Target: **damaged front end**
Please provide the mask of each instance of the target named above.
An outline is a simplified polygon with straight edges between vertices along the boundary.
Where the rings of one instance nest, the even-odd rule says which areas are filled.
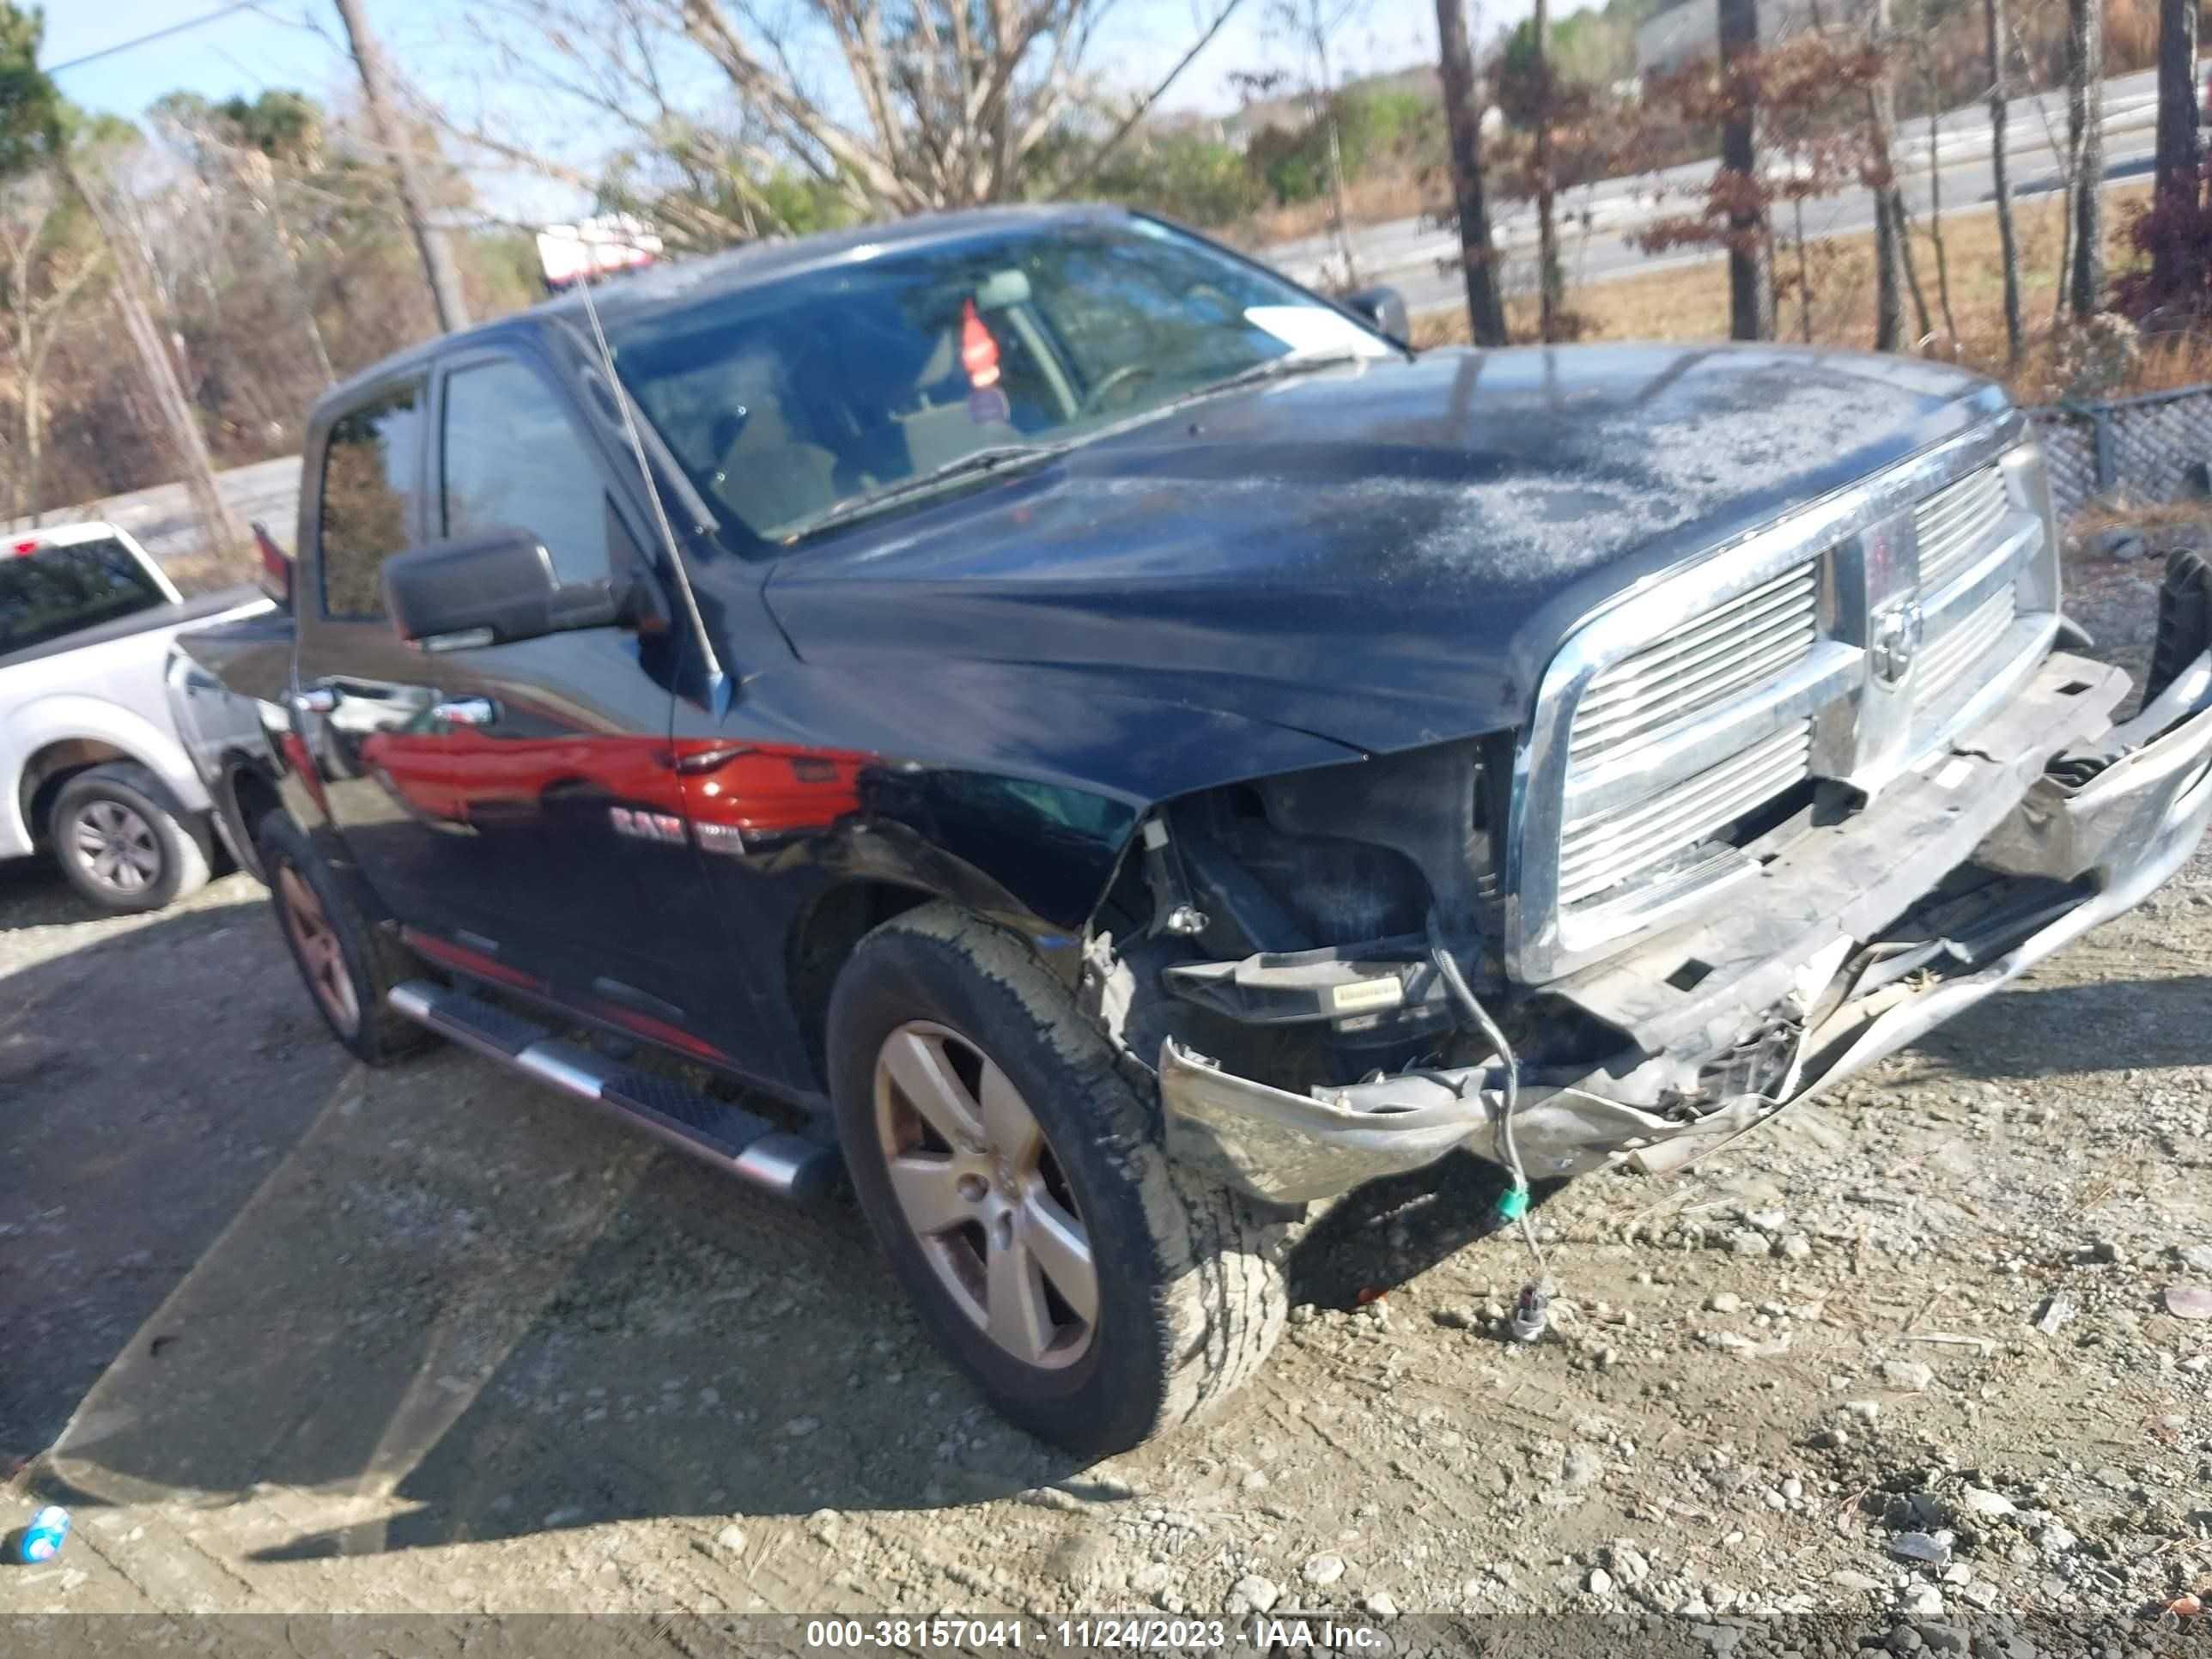
[[[2058,654],[2020,701],[1917,787],[1885,799],[1853,836],[1866,846],[1776,863],[1765,905],[1743,908],[1547,988],[1542,1001],[1622,1034],[1620,1050],[1572,1079],[1523,1065],[1514,1122],[1519,1153],[1532,1176],[1565,1176],[1626,1160],[1648,1171],[1675,1168],[1801,1099],[1874,1063],[1986,996],[2097,924],[2133,908],[2186,862],[2212,821],[2212,653],[2206,653],[2136,719],[2051,750],[2033,729],[2040,720],[2109,708],[2126,690],[2118,672]],[[1254,1195],[1285,1203],[1328,1199],[1369,1179],[1423,1166],[1457,1146],[1497,1159],[1505,1091],[1498,1065],[1413,1070],[1302,1093],[1236,1075],[1170,1036],[1160,1047],[1159,1075],[1170,1152]],[[1865,922],[1917,887],[1926,891],[1885,926]],[[1697,977],[1695,967],[1717,958],[1733,966]],[[1755,1035],[1716,1044],[1717,1030]],[[1909,847],[1893,863],[1882,848]]]
[[[1771,550],[1699,571],[1703,593],[1643,595],[1641,631],[1627,646],[1563,650],[1529,732],[1226,789],[1173,805],[1146,824],[1143,901],[1126,900],[1121,936],[1094,936],[1085,974],[1094,1006],[1132,1054],[1157,1063],[1170,1154],[1213,1178],[1270,1202],[1319,1201],[1462,1148],[1552,1177],[1623,1163],[1672,1170],[1901,1048],[2157,888],[2190,857],[2212,820],[2212,667],[2200,562],[2169,577],[2152,697],[2130,719],[2123,672],[2049,647],[2058,631],[2055,550],[2033,448],[1991,444],[1948,462],[1934,491],[1869,492],[1855,526],[1815,549],[1803,615]],[[1883,606],[1917,587],[1938,620],[1925,653],[1947,676],[1937,693],[1885,660]],[[1687,714],[1606,694],[1621,684],[1689,701]],[[1963,483],[1995,475],[1986,505],[1960,505]],[[1978,511],[1980,541],[1957,550],[1956,522]],[[1805,636],[1741,633],[1794,617]]]

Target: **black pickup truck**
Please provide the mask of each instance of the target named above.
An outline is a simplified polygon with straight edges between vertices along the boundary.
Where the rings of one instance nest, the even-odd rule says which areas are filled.
[[[1073,1448],[1124,1448],[1221,1396],[1263,1358],[1284,1318],[1279,1243],[1308,1206],[1467,1147],[1535,1181],[1620,1163],[1674,1166],[1900,1046],[2154,889],[2191,854],[2212,812],[2212,678],[2202,565],[2177,564],[2149,695],[2124,723],[2124,675],[2069,653],[2047,481],[2022,418],[1989,383],[1917,361],[1760,347],[1411,352],[1366,319],[1170,225],[1118,210],[1045,207],[934,218],[734,252],[566,298],[378,365],[325,398],[308,435],[289,617],[191,637],[203,675],[173,677],[185,726],[240,734],[194,745],[230,823],[251,825],[289,945],[338,1040],[374,1063],[436,1031],[783,1192],[812,1190],[842,1165],[900,1279],[955,1358],[1010,1416]]]

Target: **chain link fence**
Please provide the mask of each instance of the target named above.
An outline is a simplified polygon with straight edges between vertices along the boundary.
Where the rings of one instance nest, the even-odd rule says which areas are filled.
[[[2055,503],[2062,523],[2093,499],[2122,493],[2136,501],[2161,501],[2203,490],[2207,481],[2203,470],[2212,459],[2212,384],[2100,403],[2066,403],[2029,410],[2049,465]]]

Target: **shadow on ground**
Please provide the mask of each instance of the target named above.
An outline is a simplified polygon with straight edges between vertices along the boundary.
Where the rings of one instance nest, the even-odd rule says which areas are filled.
[[[1921,1058],[1959,1075],[1989,1079],[2027,1078],[2046,1073],[2054,1053],[2069,1056],[2069,1070],[2091,1073],[2148,1067],[2184,1067],[2212,1065],[2212,975],[2182,975],[2151,979],[2111,979],[2077,983],[2018,985],[1967,1010],[1922,1040],[1916,1049]]]
[[[98,921],[102,913],[70,885],[51,860],[44,855],[0,860],[0,936],[16,930]]]
[[[622,1518],[939,1505],[997,1497],[1056,1480],[1081,1492],[1079,1466],[1000,1423],[927,1343],[849,1206],[793,1209],[455,1050],[439,1048],[380,1072],[358,1066],[325,1034],[259,902],[174,916],[0,977],[0,1166],[21,1174],[0,1196],[12,1273],[0,1276],[0,1321],[21,1363],[0,1368],[0,1437],[17,1456],[50,1449],[33,1480],[58,1502],[221,1504],[264,1485],[291,1494],[267,1512],[292,1524],[247,1553],[272,1562],[515,1535]]]
[[[286,1155],[314,1112],[311,1102],[342,1069],[306,1005],[282,1000],[276,941],[255,888],[226,902],[134,925],[131,930],[0,975],[0,1245],[9,1267],[0,1278],[0,1328],[7,1331],[10,1363],[0,1366],[0,1462],[10,1462],[51,1443],[94,1381],[210,1248],[252,1190]],[[91,909],[51,868],[0,866],[0,937],[51,915],[70,924],[93,919]]]
[[[1504,1169],[1469,1155],[1455,1152],[1431,1168],[1376,1182],[1358,1189],[1324,1215],[1296,1244],[1289,1263],[1291,1300],[1333,1309],[1349,1309],[1421,1275],[1461,1250],[1508,1227],[1498,1216],[1496,1206],[1510,1184]],[[1532,1195],[1538,1206],[1565,1183],[1556,1182],[1536,1184]]]

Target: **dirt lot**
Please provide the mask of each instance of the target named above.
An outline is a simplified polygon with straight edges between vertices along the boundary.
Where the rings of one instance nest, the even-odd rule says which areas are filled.
[[[384,1073],[356,1067],[321,1032],[252,884],[233,875],[179,911],[132,926],[88,921],[58,877],[19,866],[0,876],[0,1526],[58,1496],[79,1529],[56,1562],[0,1571],[0,1610],[40,1611],[1006,1610],[1346,1608],[1405,1632],[1419,1613],[1680,1613],[1714,1652],[1943,1650],[1960,1622],[2033,1613],[2043,1652],[2207,1650],[2212,1619],[2158,1620],[2184,1591],[2212,1591],[2212,1327],[2166,1311],[2168,1287],[2212,1279],[2212,859],[2203,857],[2165,893],[1880,1071],[1670,1182],[1594,1177],[1551,1197],[1540,1224],[1570,1306],[1542,1344],[1503,1345],[1492,1324],[1524,1273],[1518,1245],[1486,1225],[1495,1184],[1472,1162],[1355,1198],[1298,1244],[1294,1323],[1270,1370],[1218,1422],[1109,1464],[1077,1468],[999,1425],[924,1342],[849,1207],[791,1211],[450,1049]],[[2075,606],[2123,660],[2141,664],[2153,565],[2083,568]],[[1898,1534],[1948,1530],[1948,1564],[1899,1559]]]

